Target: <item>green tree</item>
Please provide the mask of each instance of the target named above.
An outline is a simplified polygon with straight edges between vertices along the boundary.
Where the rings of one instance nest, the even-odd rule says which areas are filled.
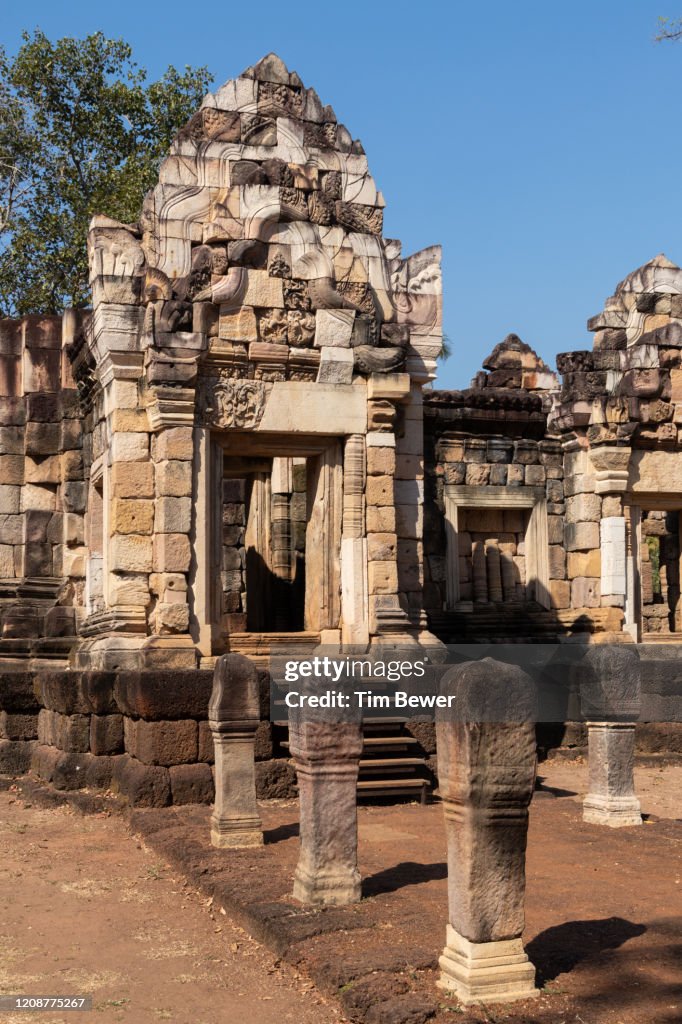
[[[213,77],[205,67],[180,71],[171,66],[157,82],[148,83],[146,72],[134,62],[130,45],[97,32],[83,40],[64,38],[53,43],[39,30],[31,36],[24,32],[23,44],[12,60],[0,48],[0,316],[59,312],[67,306],[84,306],[89,300],[86,240],[89,219],[97,212],[127,223],[138,219],[143,195],[153,184],[174,135],[198,107]]]

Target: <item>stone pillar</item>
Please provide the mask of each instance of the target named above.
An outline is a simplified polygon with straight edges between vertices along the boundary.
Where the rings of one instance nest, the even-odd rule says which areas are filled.
[[[641,824],[641,811],[634,787],[634,771],[635,721],[639,714],[641,703],[640,667],[638,653],[633,647],[616,645],[596,645],[587,651],[578,668],[582,712],[588,723],[589,791],[583,802],[583,819],[587,822],[617,827]]]
[[[216,661],[213,687],[209,708],[209,724],[213,737],[215,752],[215,803],[211,823],[211,844],[220,848],[250,847],[263,845],[262,827],[256,800],[254,748],[255,733],[260,720],[259,705],[258,672],[252,662],[240,654],[226,654]]]
[[[635,723],[619,722],[588,722],[589,791],[583,802],[583,821],[615,827],[638,825],[642,822],[640,804],[634,792],[634,761]]]
[[[290,494],[273,490],[271,496],[272,526],[272,573],[275,578],[270,583],[274,606],[274,629],[280,631],[286,631],[289,626],[290,594],[288,586],[291,576],[291,539],[290,516]]]
[[[291,476],[291,460],[283,458],[274,458],[271,479],[272,527],[272,571],[279,578],[286,581],[290,581],[291,571],[291,537],[290,514],[290,498],[293,488]]]
[[[260,472],[254,474],[249,498],[244,541],[246,556],[245,573],[249,590],[246,594],[247,629],[251,631],[262,631],[266,629],[270,611],[271,591],[269,580],[271,569],[271,541],[272,521],[271,498],[271,480],[268,474]]]
[[[291,710],[289,721],[290,751],[294,758],[298,779],[300,807],[300,854],[294,881],[293,897],[305,904],[320,905],[341,905],[357,902],[361,896],[361,881],[357,863],[357,799],[356,792],[363,742],[361,721],[324,721],[324,712],[315,715],[309,710]]]
[[[343,502],[341,553],[342,623],[342,643],[365,647],[369,639],[367,619],[368,587],[367,578],[367,541],[365,535],[365,493],[367,460],[364,435],[354,434],[347,437],[344,450]],[[370,448],[373,456],[385,449]],[[392,455],[390,447],[387,452]]]
[[[486,659],[452,668],[442,680],[441,694],[456,696],[455,707],[438,711],[437,728],[439,786],[444,805],[448,855],[449,918],[446,947],[440,959],[441,975],[438,987],[455,992],[462,1004],[502,1002],[536,996],[535,971],[524,950],[521,938],[524,926],[525,864],[529,806],[535,782],[536,754],[534,718],[535,694],[532,682],[521,669]]]

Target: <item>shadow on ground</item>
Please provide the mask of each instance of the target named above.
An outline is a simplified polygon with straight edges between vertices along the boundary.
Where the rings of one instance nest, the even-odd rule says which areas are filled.
[[[609,950],[617,949],[629,940],[646,932],[646,925],[633,923],[617,916],[606,919],[571,921],[547,929],[536,936],[526,947],[529,957],[536,967],[538,982],[540,986],[571,970],[583,960],[590,960]]]
[[[365,897],[394,892],[405,887],[446,879],[447,875],[447,864],[443,862],[424,864],[412,861],[406,861],[366,877],[363,881],[362,893]]]

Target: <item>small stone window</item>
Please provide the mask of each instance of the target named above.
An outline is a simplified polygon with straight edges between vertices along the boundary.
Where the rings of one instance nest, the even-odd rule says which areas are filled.
[[[466,603],[484,603],[536,601],[545,608],[549,608],[549,576],[546,498],[544,488],[535,487],[459,486],[445,486],[448,583],[448,608],[455,609]]]

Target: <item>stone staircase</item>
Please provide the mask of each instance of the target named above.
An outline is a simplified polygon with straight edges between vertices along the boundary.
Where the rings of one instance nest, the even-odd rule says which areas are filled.
[[[427,762],[417,739],[406,730],[404,718],[368,718],[363,721],[364,744],[358,784],[358,795],[365,798],[410,796],[424,802],[432,788]]]

